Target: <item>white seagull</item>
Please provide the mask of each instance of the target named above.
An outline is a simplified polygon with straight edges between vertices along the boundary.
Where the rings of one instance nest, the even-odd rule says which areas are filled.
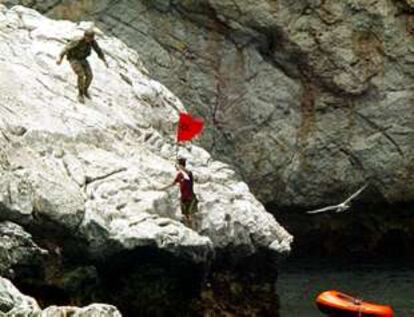
[[[337,205],[325,207],[323,208],[306,212],[309,214],[315,214],[328,211],[335,210],[336,213],[344,212],[350,208],[350,202],[358,196],[368,185],[368,183],[367,183],[343,202]]]

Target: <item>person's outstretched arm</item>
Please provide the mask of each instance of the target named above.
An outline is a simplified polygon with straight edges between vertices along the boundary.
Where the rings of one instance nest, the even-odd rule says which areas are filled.
[[[99,58],[103,61],[106,66],[106,67],[110,67],[109,66],[107,62],[104,54],[102,50],[98,44],[96,40],[95,39],[92,43],[92,47],[97,54]]]
[[[180,182],[180,179],[184,176],[180,173],[179,173],[171,184],[165,186],[157,189],[160,190],[165,190],[172,187],[176,184]]]
[[[175,180],[174,182],[168,185],[164,186],[160,188],[158,188],[158,190],[163,191],[168,189],[174,186],[175,184]]]
[[[71,49],[72,49],[78,45],[78,41],[76,40],[72,40],[66,45],[65,46],[61,52],[57,60],[57,64],[60,65],[62,63],[63,59]]]

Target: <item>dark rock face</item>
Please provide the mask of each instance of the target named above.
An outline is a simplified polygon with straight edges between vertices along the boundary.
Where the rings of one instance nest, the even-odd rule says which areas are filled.
[[[42,311],[40,306],[47,307],[49,303],[54,305],[59,304],[65,305],[69,304],[70,298],[81,297],[82,283],[88,283],[90,292],[98,285],[89,283],[95,279],[87,278],[95,275],[92,268],[78,268],[73,272],[59,275],[62,281],[59,286],[53,279],[58,277],[55,266],[50,265],[60,262],[51,260],[58,258],[53,253],[57,249],[52,249],[48,244],[49,250],[38,246],[33,240],[32,235],[28,233],[19,225],[9,222],[1,222],[0,227],[0,276],[6,276],[17,283],[18,287],[29,291],[31,295],[37,295],[39,302],[28,296],[21,294],[11,282],[5,278],[0,277],[0,312],[6,316],[58,316],[71,313],[75,316],[92,317],[98,316],[107,317],[117,317],[121,316],[119,312],[115,307],[107,305],[93,305],[83,308],[50,306]],[[82,306],[82,301],[77,303]],[[93,299],[89,296],[89,302]],[[72,300],[71,304],[76,303]]]
[[[48,251],[39,247],[32,239],[32,236],[28,233],[20,226],[11,222],[0,222],[0,275],[12,278],[16,274],[15,270],[17,269],[20,271],[27,269],[33,269],[38,266],[39,266],[43,258],[47,255]]]
[[[411,204],[388,205],[384,203],[376,204],[355,204],[350,211],[339,214],[323,214],[311,217],[298,210],[279,214],[279,220],[296,238],[291,256],[296,258],[307,257],[334,258],[355,261],[359,259],[370,261],[386,262],[390,260],[412,261],[414,254],[414,224],[412,215],[413,209]]]
[[[236,316],[278,316],[279,301],[276,290],[277,270],[273,269],[278,262],[271,253],[264,251],[258,255],[245,258],[241,261],[222,257],[222,261],[213,265],[208,282],[209,287],[203,289],[199,302],[197,303],[198,311],[203,312],[204,316],[221,316],[225,315]]]
[[[181,98],[191,110],[204,116],[209,124],[209,131],[201,141],[217,157],[234,165],[264,202],[275,202],[280,206],[310,208],[336,201],[344,191],[356,188],[368,179],[376,189],[375,196],[365,197],[366,201],[382,199],[392,203],[413,200],[413,84],[413,6],[411,1],[320,1],[260,0],[226,1],[207,0],[197,1],[135,1],[129,0],[128,1],[21,1],[55,17],[75,19],[86,17],[93,19],[108,32],[117,35],[138,51],[153,74]]]

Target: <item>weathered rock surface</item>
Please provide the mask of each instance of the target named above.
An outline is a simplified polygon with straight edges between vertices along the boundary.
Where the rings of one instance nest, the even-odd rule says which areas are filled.
[[[32,236],[28,233],[19,225],[9,222],[2,222],[0,225],[0,276],[14,276],[14,271],[13,267],[17,265],[22,266],[31,266],[40,265],[43,256],[49,252],[41,248],[32,240]]]
[[[0,4],[0,188],[0,207],[3,219],[19,224],[33,234],[41,247],[50,253],[39,276],[19,279],[17,285],[49,300],[55,296],[65,303],[72,299],[82,303],[97,298],[104,298],[131,308],[128,315],[147,315],[151,312],[146,305],[151,301],[153,308],[174,314],[181,305],[172,302],[180,295],[189,306],[188,297],[197,296],[197,291],[187,294],[180,289],[184,280],[192,290],[212,262],[219,261],[215,255],[237,262],[263,252],[272,257],[288,252],[293,238],[261,205],[229,165],[216,161],[201,147],[190,145],[177,149],[174,140],[178,111],[184,111],[183,105],[168,89],[150,78],[137,53],[115,38],[104,36],[98,40],[108,58],[110,68],[106,69],[94,55],[89,59],[94,70],[94,81],[90,91],[93,99],[84,105],[76,102],[75,77],[67,63],[57,67],[55,60],[64,44],[91,24],[84,22],[77,24],[67,21],[53,21],[32,10],[19,6],[8,9]],[[194,231],[181,224],[177,189],[162,191],[155,189],[172,182],[175,175],[174,162],[177,151],[187,158],[197,180],[195,189],[200,201],[200,212],[196,215]],[[274,298],[275,265],[271,262],[268,295]],[[109,292],[103,295],[99,287],[90,292],[90,280]],[[71,296],[73,289],[82,289],[83,297]]]
[[[0,277],[0,310],[1,316],[7,316],[12,317],[16,316],[39,317],[62,317],[66,316],[87,317],[121,317],[120,313],[114,306],[99,304],[94,304],[83,308],[71,307],[62,307],[52,306],[47,308],[42,311],[35,299],[22,294],[10,281],[4,278]]]
[[[95,19],[103,29],[119,37],[139,52],[152,74],[181,98],[192,111],[203,115],[209,122],[209,129],[200,142],[215,155],[236,167],[263,201],[274,202],[279,206],[309,208],[342,199],[345,192],[350,192],[369,179],[375,189],[361,198],[368,200],[385,200],[391,203],[414,200],[413,163],[413,49],[413,2],[406,0],[381,1],[360,0],[330,1],[312,0],[306,1],[270,0],[134,1],[129,0],[71,1],[67,0],[49,1],[12,0],[6,2],[32,5],[51,16],[78,19],[86,16]]]
[[[94,304],[83,308],[73,307],[61,307],[53,306],[46,309],[41,313],[41,317],[60,317],[60,316],[64,317],[69,315],[76,317],[121,317],[121,314],[114,306],[101,304]]]
[[[0,277],[0,311],[8,316],[31,316],[31,313],[41,311],[36,301],[32,298],[28,296],[21,294],[13,284],[9,280]]]
[[[137,54],[116,39],[104,37],[100,42],[109,59],[110,69],[104,69],[95,57],[90,60],[95,73],[95,80],[91,92],[94,100],[84,105],[76,103],[75,79],[68,64],[59,67],[53,62],[66,40],[81,32],[82,27],[66,21],[58,22],[47,19],[34,11],[19,7],[8,10],[2,7],[0,19],[1,59],[0,79],[2,123],[2,170],[0,203],[10,219],[22,224],[30,224],[39,221],[49,221],[88,241],[91,254],[115,253],[120,250],[144,246],[154,246],[179,255],[187,255],[195,261],[206,261],[213,248],[240,247],[252,254],[257,248],[273,246],[277,251],[288,251],[291,238],[264,209],[227,165],[213,160],[207,152],[195,145],[180,149],[180,153],[188,158],[198,180],[196,190],[201,200],[201,211],[199,215],[198,233],[179,223],[178,201],[175,190],[168,193],[155,190],[157,186],[170,183],[174,177],[174,128],[178,111],[184,109],[178,99],[165,88],[147,76]]]

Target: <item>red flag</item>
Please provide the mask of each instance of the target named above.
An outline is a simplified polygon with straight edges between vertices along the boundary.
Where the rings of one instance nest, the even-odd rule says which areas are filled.
[[[189,114],[185,113],[180,113],[179,116],[179,120],[177,130],[177,142],[188,141],[192,139],[199,134],[200,134],[203,129],[204,125],[204,123],[203,119],[199,118],[193,117]]]

